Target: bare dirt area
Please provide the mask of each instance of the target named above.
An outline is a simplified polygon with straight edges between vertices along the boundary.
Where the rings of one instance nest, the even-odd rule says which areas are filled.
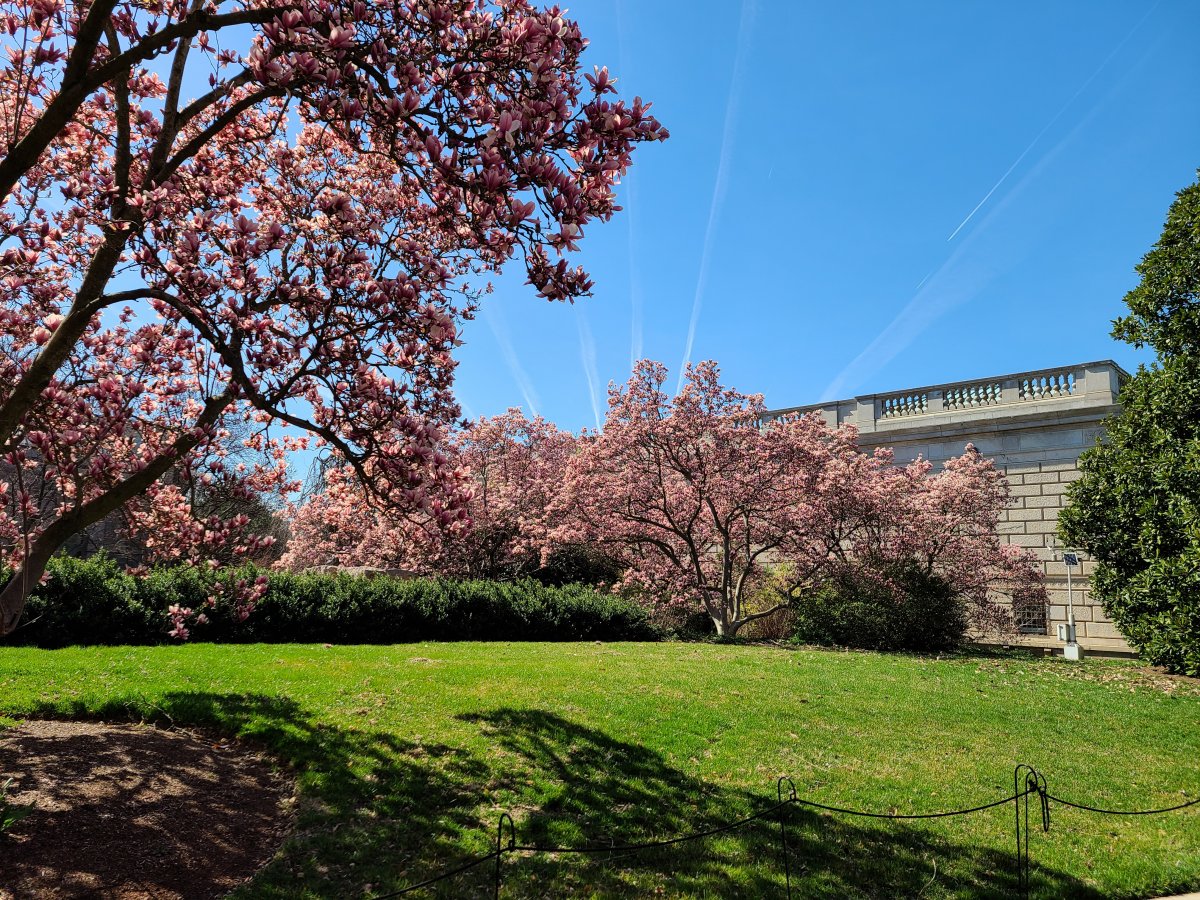
[[[193,733],[163,730],[152,727],[82,722],[30,721],[0,732],[0,782],[13,777],[7,797],[11,803],[34,804],[34,811],[0,838],[0,899],[91,897],[128,900],[220,897],[237,887],[274,855],[291,823],[284,809],[292,787],[263,758],[232,742]]]

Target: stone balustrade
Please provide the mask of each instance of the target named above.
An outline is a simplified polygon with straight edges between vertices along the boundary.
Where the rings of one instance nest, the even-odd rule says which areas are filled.
[[[762,418],[763,422],[775,420],[789,421],[806,414],[819,413],[832,425],[854,424],[861,432],[875,431],[879,426],[920,417],[950,414],[974,417],[984,409],[1027,416],[1032,404],[1065,403],[1073,405],[1111,406],[1128,375],[1110,360],[1073,366],[1024,372],[969,381],[955,382],[767,411]]]
[[[943,399],[944,407],[949,410],[974,408],[997,405],[1002,402],[1003,394],[1002,381],[988,381],[970,385],[946,388],[943,392]]]
[[[927,392],[920,393],[906,393],[881,398],[879,402],[879,417],[884,419],[926,414],[929,410],[929,396]]]

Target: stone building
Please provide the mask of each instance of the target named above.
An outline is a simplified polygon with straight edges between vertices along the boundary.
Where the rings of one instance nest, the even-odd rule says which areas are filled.
[[[1022,615],[1023,642],[1035,647],[1058,647],[1057,625],[1067,619],[1067,572],[1056,535],[1056,522],[1067,484],[1079,477],[1077,458],[1103,435],[1103,420],[1117,411],[1119,389],[1129,375],[1110,360],[1064,367],[943,384],[767,412],[770,420],[818,411],[832,427],[851,423],[859,429],[861,447],[869,451],[881,446],[893,448],[897,462],[907,462],[921,455],[936,465],[962,453],[970,442],[1006,472],[1014,498],[1001,527],[1009,542],[1033,549],[1044,566],[1050,602],[1042,614]],[[1074,605],[1079,643],[1091,652],[1126,654],[1131,649],[1087,590],[1093,563],[1084,556],[1074,578]]]

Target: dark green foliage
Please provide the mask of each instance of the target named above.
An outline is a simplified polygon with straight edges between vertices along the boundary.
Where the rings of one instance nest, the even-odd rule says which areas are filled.
[[[556,546],[543,564],[538,552],[513,552],[513,545],[517,538],[514,530],[496,527],[473,530],[467,539],[449,545],[443,571],[462,577],[501,581],[516,581],[531,578],[545,585],[558,586],[576,584],[605,588],[610,587],[618,581],[624,569],[619,562],[593,545],[579,543]]]
[[[532,573],[533,578],[545,585],[561,585],[574,584],[611,586],[621,577],[623,568],[620,562],[594,546],[586,544],[571,544],[556,547],[551,553],[545,564]]]
[[[1099,562],[1091,587],[1113,621],[1146,660],[1179,673],[1200,675],[1200,182],[1180,192],[1169,213],[1162,237],[1138,267],[1143,281],[1125,297],[1132,314],[1115,322],[1113,336],[1137,345],[1150,344],[1158,353],[1158,363],[1141,369],[1121,390],[1122,413],[1108,421],[1105,441],[1080,457],[1081,479],[1070,487],[1059,525],[1064,542],[1086,549]]]
[[[581,586],[548,587],[529,580],[505,583],[479,580],[367,578],[338,574],[268,572],[269,588],[247,620],[237,621],[228,607],[220,604],[207,612],[211,622],[192,628],[193,641],[257,642],[395,643],[434,640],[656,640],[657,633],[642,610],[630,601]],[[174,604],[201,611],[218,581],[252,580],[264,571],[253,568],[210,570],[191,567],[159,568],[140,578],[123,573],[112,561],[99,557],[88,560],[57,559],[52,562],[50,580],[35,590],[27,606],[25,624],[12,635],[12,642],[47,647],[100,644],[149,644],[169,642],[166,610]]]
[[[702,610],[684,615],[675,626],[674,633],[684,640],[706,639],[716,637],[716,627],[711,615]]]
[[[1080,459],[1081,478],[1068,489],[1068,506],[1060,515],[1060,530],[1066,544],[1085,548],[1098,562],[1091,589],[1122,633],[1147,661],[1179,673],[1200,675],[1200,363],[1182,356],[1142,370],[1121,390],[1122,412],[1108,422],[1105,442],[1086,452]]]
[[[48,566],[49,578],[35,587],[25,607],[22,622],[6,642],[51,646],[71,644],[120,644],[124,636],[139,636],[136,642],[158,641],[150,635],[166,635],[166,609],[175,599],[151,604],[145,602],[146,592],[140,590],[136,579],[130,576],[111,558],[102,553],[86,559],[55,557]]]
[[[875,650],[904,650],[922,652],[935,652],[954,648],[963,642],[967,625],[967,609],[964,601],[955,595],[949,583],[914,566],[896,570],[891,577],[902,588],[900,598],[876,578],[866,575],[842,578],[803,598],[794,605],[795,637],[801,643]]]

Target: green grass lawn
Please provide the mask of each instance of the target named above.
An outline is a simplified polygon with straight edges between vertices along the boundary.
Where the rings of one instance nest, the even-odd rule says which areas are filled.
[[[511,811],[520,843],[621,843],[663,838],[743,816],[775,803],[775,777],[789,774],[801,795],[823,803],[881,811],[916,812],[978,805],[1011,793],[1013,765],[1027,762],[1046,774],[1052,794],[1111,808],[1166,806],[1200,794],[1200,684],[1152,676],[1128,664],[985,657],[943,659],[695,644],[472,644],[353,647],[278,645],[0,651],[0,712],[12,718],[71,716],[209,726],[257,742],[294,773],[300,790],[297,832],[243,894],[247,897],[367,897],[395,890],[491,849],[500,812]],[[1008,897],[1015,893],[1012,805],[964,817],[920,823],[884,822],[790,809],[794,896]],[[689,844],[619,856],[506,855],[503,896],[783,896],[778,827],[764,820],[737,831]],[[1148,818],[1110,818],[1053,806],[1051,833],[1030,835],[1035,897],[1145,897],[1200,888],[1200,808]],[[430,892],[438,896],[472,896],[489,890],[490,868],[483,866]]]

